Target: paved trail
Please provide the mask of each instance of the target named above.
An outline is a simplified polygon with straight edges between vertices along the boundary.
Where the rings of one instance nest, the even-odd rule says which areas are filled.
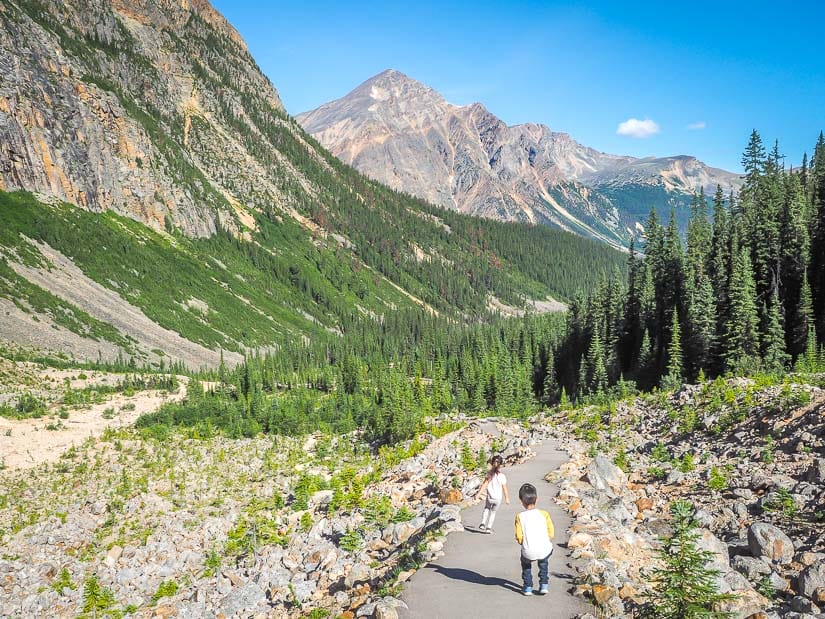
[[[571,519],[552,499],[558,490],[542,478],[566,460],[566,454],[556,449],[550,441],[533,448],[537,455],[525,463],[503,470],[507,477],[511,500],[511,505],[502,504],[498,511],[493,534],[487,535],[475,532],[483,509],[483,501],[462,511],[462,521],[468,529],[448,535],[443,556],[419,570],[408,582],[401,597],[410,608],[400,612],[401,617],[413,619],[448,619],[464,617],[475,619],[497,619],[506,617],[567,619],[592,609],[585,602],[567,593],[574,572],[567,566],[566,531]],[[550,591],[546,596],[525,597],[521,595],[521,575],[518,546],[514,539],[514,521],[516,513],[522,509],[517,497],[519,488],[525,481],[536,485],[539,495],[538,506],[551,514],[555,527],[555,549],[549,563]],[[537,569],[534,563],[533,578],[537,580]]]

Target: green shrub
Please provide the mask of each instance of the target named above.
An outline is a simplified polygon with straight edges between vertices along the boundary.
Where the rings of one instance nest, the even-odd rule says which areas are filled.
[[[410,521],[416,517],[416,513],[410,509],[406,506],[402,506],[402,507],[395,511],[392,517],[392,522],[397,523]]]
[[[690,452],[685,452],[680,462],[678,467],[681,472],[686,473],[691,472],[695,470],[695,466],[693,454]]]
[[[348,529],[341,537],[338,544],[340,548],[348,552],[353,553],[359,550],[363,543],[362,538],[358,530],[353,528],[354,529]]]
[[[152,604],[157,603],[161,598],[174,596],[179,591],[179,585],[174,581],[168,580],[170,581],[164,581],[159,585],[157,590],[152,597]]]
[[[63,567],[58,576],[52,584],[52,589],[61,595],[65,589],[74,589],[76,588],[71,579],[71,575],[66,567]]]
[[[204,561],[204,577],[212,577],[218,573],[222,564],[222,558],[215,550],[211,550]]]
[[[724,470],[717,467],[712,467],[708,477],[708,487],[714,491],[722,491],[728,488],[728,480]]]
[[[110,609],[115,603],[114,595],[110,589],[101,586],[96,575],[91,575],[84,583],[82,602],[82,611],[86,613],[91,613],[96,616]]]
[[[671,461],[671,457],[669,452],[666,446],[660,441],[653,448],[651,452],[651,456],[655,461],[659,462],[666,463]]]
[[[727,619],[733,615],[718,610],[721,603],[732,601],[733,595],[719,593],[717,581],[718,571],[709,567],[713,559],[713,553],[696,546],[700,535],[696,532],[695,507],[686,501],[675,501],[670,507],[674,533],[662,539],[661,549],[657,553],[661,565],[646,573],[652,590],[642,615],[650,619]]]

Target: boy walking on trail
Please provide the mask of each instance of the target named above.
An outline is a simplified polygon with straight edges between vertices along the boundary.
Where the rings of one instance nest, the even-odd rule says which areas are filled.
[[[522,592],[525,596],[533,595],[532,561],[537,561],[540,587],[537,593],[544,596],[548,591],[549,578],[548,573],[548,560],[553,551],[554,526],[548,512],[536,508],[537,496],[537,490],[532,484],[524,483],[519,490],[519,498],[525,510],[517,515],[515,521],[515,539],[521,546],[521,558],[522,576],[524,586]]]
[[[491,467],[486,476],[476,496],[478,499],[486,489],[486,498],[485,505],[479,530],[485,533],[489,534],[493,532],[493,525],[495,520],[496,512],[503,498],[509,506],[510,503],[506,477],[501,471],[503,464],[503,460],[501,456],[497,455],[490,459]]]

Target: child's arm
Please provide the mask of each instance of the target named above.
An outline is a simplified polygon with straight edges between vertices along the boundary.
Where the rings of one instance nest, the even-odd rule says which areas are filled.
[[[523,542],[523,533],[518,513],[515,518],[515,538],[517,542],[521,545]]]
[[[486,489],[489,482],[489,478],[485,478],[484,482],[483,482],[475,496],[476,499],[479,499],[482,495]]]
[[[507,486],[505,483],[502,487],[503,491],[503,493],[506,504],[510,504],[509,494],[508,491]]]
[[[553,539],[554,535],[554,526],[550,516],[548,512],[543,510],[543,514],[545,518],[547,527],[548,535],[551,540]]]

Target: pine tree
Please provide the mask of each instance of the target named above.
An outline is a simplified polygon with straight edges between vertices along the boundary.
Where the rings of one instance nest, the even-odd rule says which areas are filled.
[[[641,344],[643,313],[644,262],[636,255],[634,239],[631,239],[628,261],[628,279],[626,301],[624,307],[624,315],[622,321],[622,331],[618,345],[619,366],[621,373],[628,373],[635,365],[638,360],[639,348]]]
[[[686,288],[685,293],[686,314],[685,335],[685,361],[684,368],[688,377],[695,377],[701,369],[707,366],[713,343],[715,328],[715,311],[714,290],[709,278],[711,252],[713,245],[713,228],[708,220],[706,199],[703,190],[694,198],[691,217],[688,227],[685,269]],[[721,190],[717,189],[717,198],[721,201]]]
[[[586,384],[588,392],[592,394],[599,394],[604,392],[608,385],[608,376],[605,361],[605,354],[603,341],[600,331],[596,330],[591,340],[591,344],[586,359]]]
[[[812,213],[811,232],[811,257],[809,269],[809,280],[811,289],[814,312],[814,320],[818,341],[825,341],[825,136],[821,131],[815,148],[810,173]]]
[[[670,505],[673,533],[662,540],[662,546],[658,553],[661,566],[653,569],[649,574],[653,590],[649,604],[643,614],[650,619],[726,619],[733,614],[719,610],[722,604],[733,600],[732,594],[720,594],[717,583],[718,570],[709,567],[713,559],[713,553],[698,547],[699,536],[696,530],[695,507],[686,501],[675,501]]]
[[[758,316],[755,301],[755,289],[750,261],[746,247],[738,250],[731,279],[730,294],[730,316],[725,328],[726,352],[725,365],[727,369],[747,372],[752,371],[758,364],[759,347],[758,328]]]
[[[749,142],[743,154],[741,162],[743,168],[745,172],[745,180],[743,193],[750,193],[754,191],[758,185],[761,176],[764,172],[766,163],[766,152],[760,135],[755,128],[750,135]]]
[[[785,327],[785,346],[793,361],[805,350],[810,322],[809,294],[807,282],[807,267],[809,251],[808,229],[805,219],[805,203],[799,176],[791,174],[786,177],[784,202],[780,223],[780,268],[779,291]]]
[[[771,372],[780,373],[784,371],[790,359],[789,355],[785,351],[785,334],[780,321],[779,310],[779,300],[776,298],[769,309],[765,308],[765,313],[769,316],[767,331],[763,334],[762,349],[763,366],[766,371]]]
[[[678,388],[682,384],[683,374],[683,360],[681,340],[681,331],[678,314],[678,311],[674,308],[672,316],[670,334],[670,341],[668,347],[668,352],[667,373],[663,382],[663,388],[670,390]]]
[[[731,244],[732,238],[729,216],[721,186],[718,186],[714,198],[713,232],[707,268],[712,285],[715,299],[715,330],[714,345],[711,351],[711,367],[718,372],[722,370],[727,352],[726,342],[724,336],[730,313],[730,301],[729,294],[731,267]]]

